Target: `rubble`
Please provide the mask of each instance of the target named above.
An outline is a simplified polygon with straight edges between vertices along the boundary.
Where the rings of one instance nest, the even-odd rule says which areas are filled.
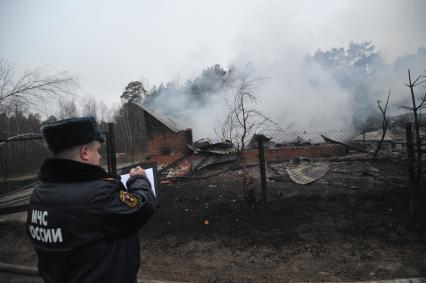
[[[326,136],[321,134],[321,137],[327,142],[325,143],[330,143],[342,145],[346,147],[347,151],[350,149],[358,151],[365,153],[370,153],[372,154],[373,152],[368,151],[356,146],[341,142],[337,141],[327,137]]]
[[[202,158],[193,159],[192,164],[193,171],[200,170],[204,168],[208,167],[212,165],[221,164],[231,162],[236,160],[237,158],[235,154],[221,155],[204,153],[198,155]]]
[[[202,139],[193,143],[193,145],[187,145],[194,153],[195,154],[202,152],[206,152],[208,153],[226,155],[226,154],[235,153],[236,151],[231,142],[229,141],[213,143],[208,139]]]
[[[290,142],[290,145],[295,146],[308,146],[312,145],[312,143],[311,139],[305,139],[299,136],[297,136],[294,140]]]
[[[383,131],[380,129],[381,130],[367,132],[359,135],[354,138],[352,142],[378,142],[381,140]],[[394,128],[396,129],[391,129],[387,130],[384,139],[385,142],[390,142],[405,141],[405,131],[402,129]]]
[[[186,176],[190,173],[192,166],[191,162],[190,162],[187,160],[183,160],[183,161],[179,163],[176,167],[172,168],[169,169],[166,177],[168,178],[173,177],[179,177]]]

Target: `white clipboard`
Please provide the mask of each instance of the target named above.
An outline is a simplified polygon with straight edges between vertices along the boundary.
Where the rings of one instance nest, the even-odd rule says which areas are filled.
[[[137,167],[135,166],[140,166],[143,168],[144,168],[146,176],[149,181],[151,185],[152,190],[155,196],[157,197],[157,192],[156,188],[157,184],[156,167],[156,166],[149,167],[148,168],[146,164],[145,167],[142,163],[142,165],[133,165],[132,168]],[[126,186],[127,180],[130,178],[129,173],[121,175],[121,181],[126,188],[128,188]],[[127,170],[130,171],[130,170],[131,169]]]

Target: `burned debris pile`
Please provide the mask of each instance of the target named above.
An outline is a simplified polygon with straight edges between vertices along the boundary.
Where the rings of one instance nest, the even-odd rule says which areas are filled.
[[[318,181],[329,184],[333,183],[337,184],[335,176],[338,169],[336,164],[345,164],[353,162],[364,162],[369,165],[359,174],[360,178],[365,177],[369,178],[374,176],[372,183],[378,182],[377,172],[371,173],[368,166],[372,164],[373,156],[382,136],[381,130],[357,133],[349,139],[334,139],[322,134],[318,134],[323,140],[309,138],[306,132],[304,137],[297,134],[296,138],[288,139],[284,142],[280,142],[275,139],[267,138],[264,143],[264,149],[265,163],[267,167],[266,176],[269,182],[288,182],[305,185]],[[169,184],[178,180],[207,178],[220,175],[224,178],[229,178],[237,180],[242,178],[242,158],[244,158],[249,171],[249,175],[255,179],[260,179],[259,168],[259,150],[257,140],[253,137],[244,152],[239,155],[230,141],[220,142],[213,142],[208,139],[203,139],[187,145],[190,152],[178,160],[162,167],[160,180],[162,184]],[[381,149],[378,156],[379,160],[388,159],[406,160],[407,151],[404,128],[395,127],[388,130],[384,137]],[[343,184],[347,187],[359,188],[359,181],[355,180],[353,184]],[[349,175],[352,173],[348,170],[344,173]]]

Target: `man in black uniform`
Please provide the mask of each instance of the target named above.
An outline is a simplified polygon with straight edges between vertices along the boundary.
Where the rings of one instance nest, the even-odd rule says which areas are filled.
[[[157,202],[145,173],[141,166],[131,169],[126,189],[118,176],[110,175],[99,166],[100,158],[98,151],[100,145],[105,139],[93,117],[83,117],[63,120],[46,125],[41,129],[45,143],[55,156],[43,162],[39,175],[40,183],[32,194],[28,210],[27,231],[38,256],[38,269],[45,282],[136,282],[136,276],[139,266],[139,243],[137,235],[138,229],[143,226],[155,211]]]

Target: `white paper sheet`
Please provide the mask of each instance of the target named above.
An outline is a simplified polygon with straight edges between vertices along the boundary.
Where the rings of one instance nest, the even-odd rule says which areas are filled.
[[[154,170],[151,168],[147,168],[149,169],[144,169],[145,171],[146,176],[150,182],[151,184],[152,190],[155,196],[156,196],[156,191],[154,179]],[[126,188],[126,183],[129,178],[129,174],[123,174],[125,175],[121,175],[121,181],[124,185]]]

